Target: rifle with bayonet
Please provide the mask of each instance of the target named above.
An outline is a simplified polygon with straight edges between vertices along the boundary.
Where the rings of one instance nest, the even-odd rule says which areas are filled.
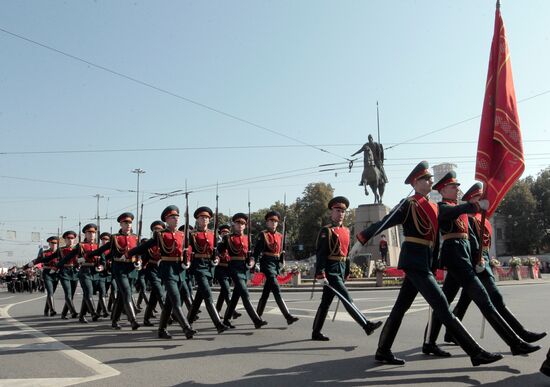
[[[143,203],[141,203],[140,211],[140,215],[138,223],[138,231],[136,245],[138,245],[141,243],[141,239],[143,222]],[[142,264],[141,257],[138,261],[134,262],[134,265],[137,270],[141,270],[142,268]]]
[[[286,235],[286,222],[287,218],[286,197],[286,192],[284,195],[284,205],[283,203],[284,211],[282,229],[282,241],[281,252],[279,258],[279,263],[284,266],[285,261],[284,259],[286,252],[285,253]]]
[[[189,210],[188,199],[189,193],[187,189],[187,180],[185,186],[185,223],[184,230],[185,234],[184,238],[183,255],[183,259],[182,263],[187,269],[190,265],[189,258],[189,239],[190,235],[189,224]]]
[[[216,200],[215,215],[214,220],[213,241],[212,262],[215,262],[217,255],[218,236],[219,218],[219,214],[218,203],[219,199],[218,188],[218,183],[216,186]]]
[[[252,233],[251,226],[251,208],[250,195],[250,191],[248,191],[248,218],[247,225],[248,231],[247,235],[248,243],[248,250],[246,256],[246,266],[250,269],[250,273],[254,271],[254,267],[251,263],[252,257],[252,248],[251,231]]]

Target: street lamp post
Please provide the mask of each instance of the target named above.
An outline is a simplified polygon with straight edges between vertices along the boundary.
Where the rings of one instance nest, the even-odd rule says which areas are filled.
[[[140,219],[139,218],[139,187],[140,175],[145,173],[147,171],[140,169],[142,168],[137,168],[133,170],[130,172],[138,174],[137,175],[137,180],[136,199],[136,220]]]
[[[60,216],[61,222],[61,234],[63,231],[63,220],[67,218],[66,216]]]

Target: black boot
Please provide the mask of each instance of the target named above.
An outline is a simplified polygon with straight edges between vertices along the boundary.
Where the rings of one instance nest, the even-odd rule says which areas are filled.
[[[497,353],[491,353],[486,351],[482,348],[479,345],[475,340],[463,326],[461,322],[455,316],[446,326],[447,330],[455,339],[457,343],[470,357],[472,365],[477,366],[484,364],[489,364],[502,359],[502,355]]]
[[[68,309],[69,311],[67,304],[65,303],[61,313],[61,319],[65,319],[64,320],[68,319],[67,315],[68,313]]]
[[[542,363],[540,370],[540,372],[544,374],[545,375],[550,377],[550,349],[546,356],[546,360]]]
[[[299,320],[299,318],[291,315],[286,304],[283,299],[280,293],[274,293],[274,297],[278,306],[281,311],[287,322],[287,325],[290,325]]]
[[[172,337],[168,332],[166,329],[159,329],[158,332],[158,338],[163,339],[172,339]]]
[[[502,317],[510,326],[519,337],[523,340],[528,343],[533,343],[543,338],[548,334],[545,332],[538,333],[527,331],[508,308],[504,306],[499,308],[498,311]]]
[[[126,310],[126,314],[128,319],[131,324],[132,330],[137,330],[140,326],[136,319],[136,313],[134,309],[134,305],[132,301],[131,303],[127,303],[124,305]]]
[[[422,352],[427,355],[433,354],[434,356],[441,357],[449,357],[452,355],[448,352],[443,350],[436,345],[438,344],[428,343],[424,343],[422,348]]]
[[[68,308],[71,313],[71,317],[74,318],[78,317],[78,313],[77,313],[72,300],[70,300],[67,304]]]
[[[328,313],[328,308],[323,308],[320,306],[316,314],[313,325],[312,332],[312,340],[317,341],[330,341],[329,337],[323,335],[321,331],[325,320]]]
[[[173,307],[173,315],[177,320],[182,328],[183,331],[187,339],[192,339],[193,337],[197,332],[196,330],[192,329],[192,328],[185,316],[181,307],[179,305]]]
[[[207,299],[203,301],[205,301],[205,305],[208,313],[216,328],[218,333],[221,333],[230,328],[224,324],[223,324],[217,311],[211,299]],[[195,302],[198,298],[198,296],[195,300]]]
[[[83,299],[81,306],[81,308],[79,316],[79,322],[87,324],[88,322],[85,317],[84,318],[87,309],[86,304]]]
[[[91,298],[83,299],[85,302],[88,310],[92,316],[92,321],[96,322],[99,318],[99,314],[96,312],[95,307]]]
[[[242,302],[244,307],[254,324],[256,329],[258,329],[262,327],[263,326],[267,325],[267,321],[261,319],[256,312],[251,303],[249,298],[246,297],[242,297]]]
[[[197,320],[198,316],[197,315],[202,301],[201,297],[196,297],[192,303],[191,307],[189,310],[187,318],[188,320],[191,324]]]
[[[369,321],[368,320],[363,328],[367,335],[370,335],[383,324],[382,321],[373,322]]]
[[[401,318],[396,318],[390,314],[390,315],[383,327],[379,338],[378,347],[375,356],[375,360],[386,364],[401,365],[405,365],[405,360],[396,357],[391,350],[394,340],[396,336],[401,323]]]
[[[110,313],[112,313],[112,307],[114,303],[115,299],[112,292],[110,292],[108,300],[107,311]]]
[[[494,313],[487,313],[485,317],[489,323],[497,333],[510,347],[511,351],[514,356],[517,355],[528,354],[536,351],[540,349],[540,346],[534,346],[530,344],[525,342],[518,336],[516,334],[503,318],[495,311]]]
[[[117,330],[121,330],[121,326],[119,324],[119,322],[123,307],[122,301],[118,299],[116,299],[112,308],[111,318],[112,322],[112,328]]]
[[[48,317],[49,315],[50,308],[49,301],[49,297],[47,297],[46,300],[44,310],[44,316]]]
[[[105,303],[105,298],[103,297],[99,297],[98,304],[97,313],[101,315],[104,319],[105,318],[109,317],[109,313]]]
[[[375,354],[375,360],[382,363],[386,364],[397,365],[403,365],[405,364],[405,360],[398,358],[393,354],[391,350],[388,349],[384,350],[380,348],[378,348]]]

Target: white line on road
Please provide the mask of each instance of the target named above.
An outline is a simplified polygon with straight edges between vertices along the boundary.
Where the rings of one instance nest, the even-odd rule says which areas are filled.
[[[42,332],[35,329],[13,318],[9,314],[9,309],[13,306],[38,300],[46,296],[42,296],[8,305],[4,307],[0,308],[0,319],[12,326],[21,329],[16,333],[22,333],[30,335],[38,339],[42,345],[53,346],[59,352],[94,372],[96,374],[85,377],[53,378],[4,379],[0,379],[0,386],[15,386],[19,387],[24,386],[49,386],[56,387],[73,385],[121,375],[119,371],[109,366],[104,364],[80,351],[74,349],[52,337],[48,336]]]

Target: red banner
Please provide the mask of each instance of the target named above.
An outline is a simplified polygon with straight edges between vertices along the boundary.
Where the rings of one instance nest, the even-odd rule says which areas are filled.
[[[491,48],[478,145],[475,178],[484,183],[484,197],[489,200],[490,206],[487,212],[487,217],[491,216],[512,185],[519,179],[525,168],[522,140],[516,102],[509,52],[506,38],[504,25],[501,16],[498,3],[495,16],[494,34]]]

